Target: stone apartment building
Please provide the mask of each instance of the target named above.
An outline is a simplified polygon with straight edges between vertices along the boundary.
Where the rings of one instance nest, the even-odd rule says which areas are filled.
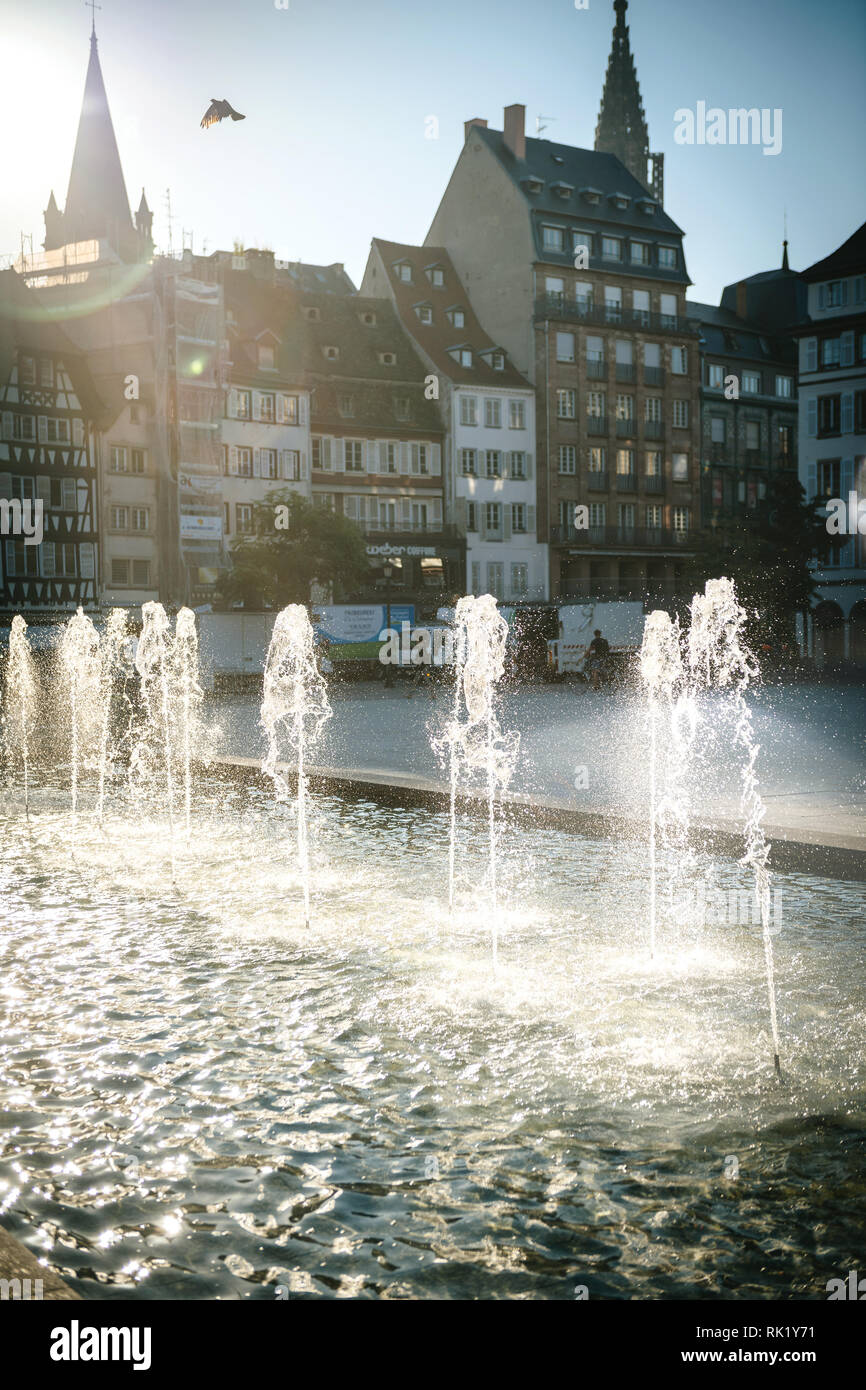
[[[799,476],[809,498],[844,503],[847,534],[840,534],[841,546],[831,562],[815,569],[818,593],[804,637],[804,647],[819,665],[845,663],[866,666],[866,535],[851,510],[866,509],[866,263],[866,223],[836,250],[801,273],[808,294],[805,318],[796,330],[799,352],[800,419],[799,442]]]
[[[535,437],[535,393],[530,383],[516,371],[505,352],[483,332],[447,252],[443,248],[417,247],[374,239],[360,292],[372,295],[388,292],[434,383],[445,428],[443,471],[446,517],[467,540],[466,569],[462,587],[471,594],[490,593],[503,600],[545,599],[547,595],[547,552],[536,535]]]
[[[550,597],[647,597],[655,603],[675,593],[700,520],[700,404],[699,329],[686,308],[687,277],[682,232],[661,206],[661,159],[648,156],[645,168],[630,133],[644,119],[624,22],[625,2],[617,0],[617,23],[594,151],[526,137],[523,105],[506,107],[502,132],[490,129],[481,117],[466,121],[463,147],[424,244],[446,248],[482,323],[536,388],[538,540],[550,545]]]

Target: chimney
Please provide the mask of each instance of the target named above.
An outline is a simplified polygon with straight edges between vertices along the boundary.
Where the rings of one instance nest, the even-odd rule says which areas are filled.
[[[464,141],[468,139],[470,129],[474,126],[480,126],[486,128],[488,124],[487,120],[483,118],[475,117],[464,122]]]
[[[736,296],[736,313],[739,318],[744,320],[748,318],[747,301],[747,287],[745,282],[741,281],[737,283]]]
[[[514,104],[504,109],[504,141],[517,160],[524,160],[526,155],[525,128],[525,106],[520,104]]]

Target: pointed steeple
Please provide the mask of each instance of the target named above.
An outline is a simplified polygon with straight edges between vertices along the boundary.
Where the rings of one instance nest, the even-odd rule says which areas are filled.
[[[788,250],[788,241],[786,238],[783,242],[783,247],[782,270],[788,271],[790,269],[789,265]]]
[[[142,255],[145,259],[150,255],[153,249],[152,231],[153,215],[148,206],[144,188],[142,188],[141,198],[135,217],[135,225],[139,237]]]
[[[633,57],[630,48],[628,27],[625,22],[628,0],[614,0],[615,20],[611,53],[609,59],[595,135],[594,150],[614,154],[642,185],[650,186],[649,159],[653,161],[652,183],[654,192],[661,202],[663,193],[661,182],[661,156],[650,155],[648,130]]]
[[[100,238],[106,239],[123,259],[135,259],[137,246],[123,174],[98,55],[96,34],[93,28],[90,38],[90,57],[63,219],[61,244]]]

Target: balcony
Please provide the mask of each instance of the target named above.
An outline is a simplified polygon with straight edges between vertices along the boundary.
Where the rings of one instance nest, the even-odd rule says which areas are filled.
[[[634,438],[637,432],[634,417],[628,417],[626,418],[618,418],[616,421],[616,428],[615,432],[617,438]]]
[[[618,383],[634,383],[636,379],[636,374],[634,365],[629,363],[623,363],[617,362],[615,370],[615,378]]]
[[[635,492],[637,488],[636,473],[633,471],[625,473],[616,473],[616,488],[617,492]]]
[[[609,432],[608,416],[604,415],[588,415],[586,418],[586,429],[588,434],[595,435],[602,435],[607,436]]]
[[[596,361],[588,360],[586,364],[586,375],[588,379],[599,380],[607,380],[608,372],[607,363],[604,361]]]
[[[661,367],[644,366],[644,381],[647,386],[663,386],[665,379],[665,369]]]
[[[665,439],[665,426],[663,421],[648,420],[644,422],[644,437],[649,440],[655,440],[660,441]]]
[[[608,491],[608,475],[606,470],[588,471],[586,483],[588,490],[593,491]]]
[[[676,333],[680,335],[697,335],[699,331],[698,321],[680,316],[664,315],[610,305],[598,305],[582,301],[570,300],[559,294],[550,294],[537,297],[534,302],[534,314],[537,319],[550,318],[601,325],[618,325],[642,329],[651,332]]]
[[[549,540],[554,544],[590,548],[602,546],[608,548],[680,550],[689,543],[691,533],[670,528],[655,528],[619,526],[592,526],[587,529],[578,529],[572,526],[552,526]]]
[[[644,488],[647,493],[660,494],[664,492],[665,482],[663,475],[659,474],[644,475]]]

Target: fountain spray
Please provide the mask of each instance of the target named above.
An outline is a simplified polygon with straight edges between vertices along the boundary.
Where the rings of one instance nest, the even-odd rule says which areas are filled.
[[[29,779],[31,736],[36,723],[37,683],[34,665],[27,635],[27,624],[21,615],[15,615],[12,620],[2,707],[3,742],[7,758],[13,762],[17,753],[22,765],[26,817],[29,823]]]
[[[656,942],[657,918],[657,841],[659,814],[657,782],[659,699],[663,700],[670,720],[683,679],[683,667],[681,654],[679,625],[665,611],[653,611],[646,620],[640,658],[641,674],[648,693],[648,720],[650,740],[650,810],[649,823],[650,911],[650,958],[654,958]]]
[[[180,718],[180,754],[182,762],[184,785],[184,812],[187,847],[189,846],[191,831],[191,771],[194,737],[197,726],[197,712],[203,698],[203,693],[198,680],[198,641],[194,612],[184,606],[177,614],[174,641],[171,654],[171,676]]]
[[[692,601],[689,640],[689,667],[695,681],[706,686],[713,684],[733,689],[734,743],[742,748],[745,755],[741,777],[742,784],[741,805],[745,818],[744,834],[745,852],[740,862],[752,868],[761,920],[775,1072],[781,1082],[780,1050],[776,1003],[774,958],[770,928],[770,876],[768,865],[770,847],[765,838],[762,823],[766,809],[759,792],[755,768],[759,747],[754,738],[751,709],[745,695],[750,683],[760,677],[760,669],[756,658],[744,641],[745,611],[737,600],[733,582],[725,577],[707,581],[704,595],[695,595]]]
[[[148,601],[142,607],[142,631],[135,657],[135,665],[141,679],[141,694],[144,716],[138,742],[131,753],[130,772],[148,782],[154,779],[156,762],[162,763],[171,842],[172,881],[176,878],[175,825],[174,812],[175,792],[171,684],[170,677],[171,637],[168,617],[162,603]]]
[[[104,810],[106,778],[108,765],[114,690],[116,681],[122,680],[128,670],[125,655],[129,638],[126,611],[115,608],[110,611],[100,646],[100,671],[99,680],[100,702],[99,774],[97,806],[97,818],[100,829],[104,831]]]
[[[267,736],[268,748],[261,770],[272,779],[279,800],[289,800],[288,782],[279,767],[281,738],[285,740],[297,766],[296,823],[297,828],[296,851],[303,892],[305,927],[310,926],[310,880],[307,825],[307,790],[306,755],[315,744],[332,713],[325,681],[317,666],[314,634],[306,609],[301,605],[289,605],[277,615],[265,663],[260,723]]]
[[[73,821],[77,821],[79,779],[81,770],[85,766],[98,736],[98,718],[100,703],[100,670],[99,637],[91,619],[79,608],[65,626],[60,648],[60,664],[63,681],[68,695],[71,739],[71,794]]]

